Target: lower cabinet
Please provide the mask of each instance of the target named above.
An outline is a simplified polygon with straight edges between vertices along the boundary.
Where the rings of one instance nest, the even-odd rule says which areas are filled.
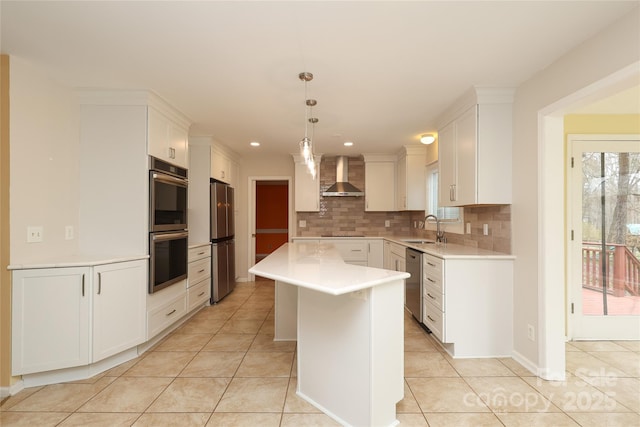
[[[384,253],[383,244],[383,239],[342,238],[336,239],[328,238],[316,239],[294,238],[293,241],[312,243],[323,243],[332,244],[339,252],[345,263],[378,268],[383,268]]]
[[[20,375],[86,365],[98,361],[143,342],[145,338],[145,300],[147,289],[147,259],[94,266],[14,270],[12,280],[12,375]]]
[[[453,357],[498,357],[511,355],[513,342],[512,311],[513,260],[496,258],[443,259],[427,254],[423,254],[423,322]]]
[[[187,310],[191,311],[210,300],[211,290],[211,245],[208,244],[189,248],[188,259],[187,300]]]

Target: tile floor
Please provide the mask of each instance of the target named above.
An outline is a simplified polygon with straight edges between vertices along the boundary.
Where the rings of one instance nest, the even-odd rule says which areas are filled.
[[[88,380],[26,389],[2,402],[0,413],[1,426],[188,426],[335,426],[335,422],[296,396],[295,343],[273,343],[273,283],[260,281],[238,284],[235,291],[219,304],[202,310],[159,344],[136,359]],[[567,344],[567,380],[561,383],[539,380],[510,358],[452,360],[408,315],[405,324],[405,398],[397,405],[398,419],[403,426],[640,426],[640,342],[573,342]]]

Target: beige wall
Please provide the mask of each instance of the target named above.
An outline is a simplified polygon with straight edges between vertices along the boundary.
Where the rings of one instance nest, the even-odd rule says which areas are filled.
[[[58,84],[45,75],[41,70],[19,57],[11,57],[11,111],[10,126],[11,150],[10,154],[11,170],[10,214],[11,218],[11,264],[25,263],[50,258],[52,253],[59,258],[77,251],[77,239],[64,240],[65,225],[74,226],[76,237],[82,230],[78,230],[79,154],[79,108],[74,92],[69,88]],[[44,226],[43,243],[26,243],[27,226]]]
[[[248,278],[248,269],[255,263],[248,258],[249,251],[248,242],[250,194],[250,177],[281,177],[290,178],[293,186],[294,168],[294,164],[292,156],[288,155],[275,155],[264,153],[258,148],[255,155],[243,157],[240,163],[240,168],[239,181],[235,188],[236,194],[235,200],[238,211],[236,219],[236,254],[238,254],[236,261],[236,275],[242,280]],[[297,148],[295,143],[292,143],[292,149]]]

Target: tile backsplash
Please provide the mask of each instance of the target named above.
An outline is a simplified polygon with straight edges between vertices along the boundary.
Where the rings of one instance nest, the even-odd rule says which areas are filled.
[[[332,236],[341,235],[350,236],[414,236],[435,239],[435,232],[413,228],[414,222],[424,220],[424,211],[384,212],[365,212],[365,197],[320,197],[320,212],[297,212],[296,222],[306,220],[306,227],[297,227],[297,237]],[[509,204],[499,206],[464,207],[464,221],[471,224],[471,234],[463,234],[446,233],[448,242],[506,253],[511,252],[511,210]],[[364,160],[360,157],[349,157],[349,182],[366,192],[364,181]],[[320,192],[324,191],[335,182],[336,170],[335,158],[323,158],[320,169]],[[488,224],[490,235],[483,235],[483,224]],[[385,226],[385,221],[389,221],[389,227]]]

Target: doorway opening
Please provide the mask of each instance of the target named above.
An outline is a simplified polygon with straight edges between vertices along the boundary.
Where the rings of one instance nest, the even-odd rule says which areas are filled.
[[[291,228],[291,179],[287,177],[258,177],[250,179],[251,189],[250,242],[249,265],[251,266],[259,262],[288,241]],[[248,280],[263,280],[258,275]]]

